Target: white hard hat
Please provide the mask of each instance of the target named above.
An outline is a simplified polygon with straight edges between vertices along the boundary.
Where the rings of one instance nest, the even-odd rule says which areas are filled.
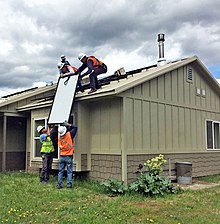
[[[65,55],[61,55],[61,59],[63,58],[67,58],[66,57]]]
[[[67,130],[68,129],[64,126],[60,126],[58,129],[58,133],[60,134],[60,136],[66,135],[65,134]]]
[[[78,56],[78,58],[80,61],[85,57],[87,56],[83,53],[80,53]]]
[[[37,129],[37,130],[39,133],[43,130],[41,129],[44,129],[44,126],[38,126]]]
[[[57,65],[58,69],[62,69],[64,67],[65,63],[59,62]]]

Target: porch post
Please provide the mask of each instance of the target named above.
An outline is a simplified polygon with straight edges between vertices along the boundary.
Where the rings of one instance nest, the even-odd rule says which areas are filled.
[[[127,152],[126,147],[127,149],[127,134],[126,117],[126,97],[123,97],[122,99],[121,108],[122,106],[121,113],[121,128],[122,126],[121,133],[122,138],[121,145],[121,149],[122,173],[122,182],[123,180],[126,185],[127,183]]]
[[[6,142],[7,134],[6,136],[7,132],[6,134],[7,122],[7,117],[5,114],[3,117],[3,133],[2,137],[3,135],[2,144],[3,148],[2,149],[2,171],[6,171]]]

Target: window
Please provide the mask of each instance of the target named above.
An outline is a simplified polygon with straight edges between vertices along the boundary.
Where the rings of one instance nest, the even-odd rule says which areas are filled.
[[[196,88],[196,95],[199,96],[200,96],[201,93],[201,89],[200,88]]]
[[[43,126],[47,127],[47,118],[43,118],[39,119],[35,119],[34,122],[34,129],[33,134],[34,138],[33,147],[34,151],[33,156],[34,158],[41,157],[41,153],[40,152],[41,148],[41,144],[39,140],[40,136],[40,135],[37,131],[37,127],[39,126]],[[55,132],[54,133],[54,141],[53,143],[55,151],[54,156],[54,158],[58,158],[59,154],[58,156],[58,127],[56,124],[54,127]],[[72,114],[69,118],[69,123],[74,124],[75,124],[75,117],[73,117]]]
[[[220,122],[207,120],[206,122],[206,126],[207,142],[207,149],[220,149]]]
[[[45,118],[41,118],[43,119],[38,119],[34,120],[34,145],[33,150],[34,148],[34,155],[33,153],[34,158],[41,157],[41,153],[40,152],[41,148],[41,144],[39,140],[40,135],[37,131],[37,127],[40,126],[48,126],[46,125],[47,123],[47,119]],[[54,158],[58,158],[58,148],[59,147],[55,146],[55,151]]]

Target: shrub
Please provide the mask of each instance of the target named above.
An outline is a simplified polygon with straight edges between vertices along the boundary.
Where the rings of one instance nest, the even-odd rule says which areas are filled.
[[[137,180],[129,186],[129,190],[132,191],[140,193],[146,196],[163,195],[167,193],[175,193],[179,192],[180,189],[173,186],[173,185],[170,180],[165,177],[160,176],[158,175],[154,175],[145,173],[141,173]]]
[[[102,186],[104,186],[106,192],[111,196],[121,195],[125,194],[125,193],[128,189],[128,188],[124,183],[124,182],[109,178],[108,180],[101,183]]]
[[[163,155],[159,155],[159,156],[146,161],[146,163],[144,163],[145,171],[142,171],[138,177],[136,181],[129,186],[129,190],[143,194],[147,196],[159,195],[163,195],[166,193],[176,193],[180,191],[180,188],[176,188],[167,177],[160,176],[160,174],[163,170],[162,166],[163,167],[167,161],[165,160]]]
[[[160,155],[145,162],[144,165],[145,170],[141,171],[140,175],[138,176],[136,181],[130,184],[130,186],[126,186],[122,181],[120,181],[113,179],[108,179],[108,180],[101,183],[104,187],[106,192],[111,196],[121,195],[125,194],[128,190],[131,192],[135,192],[148,196],[162,195],[170,193],[176,193],[180,192],[180,188],[175,187],[167,177],[161,176],[161,172],[163,171],[163,167],[167,161],[165,160],[163,155],[160,154]]]

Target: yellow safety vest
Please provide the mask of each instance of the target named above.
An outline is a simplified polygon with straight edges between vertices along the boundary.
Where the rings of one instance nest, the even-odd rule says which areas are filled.
[[[49,153],[54,152],[54,149],[52,141],[50,137],[51,136],[47,136],[45,141],[43,141],[40,139],[41,144],[42,142],[41,153]]]

